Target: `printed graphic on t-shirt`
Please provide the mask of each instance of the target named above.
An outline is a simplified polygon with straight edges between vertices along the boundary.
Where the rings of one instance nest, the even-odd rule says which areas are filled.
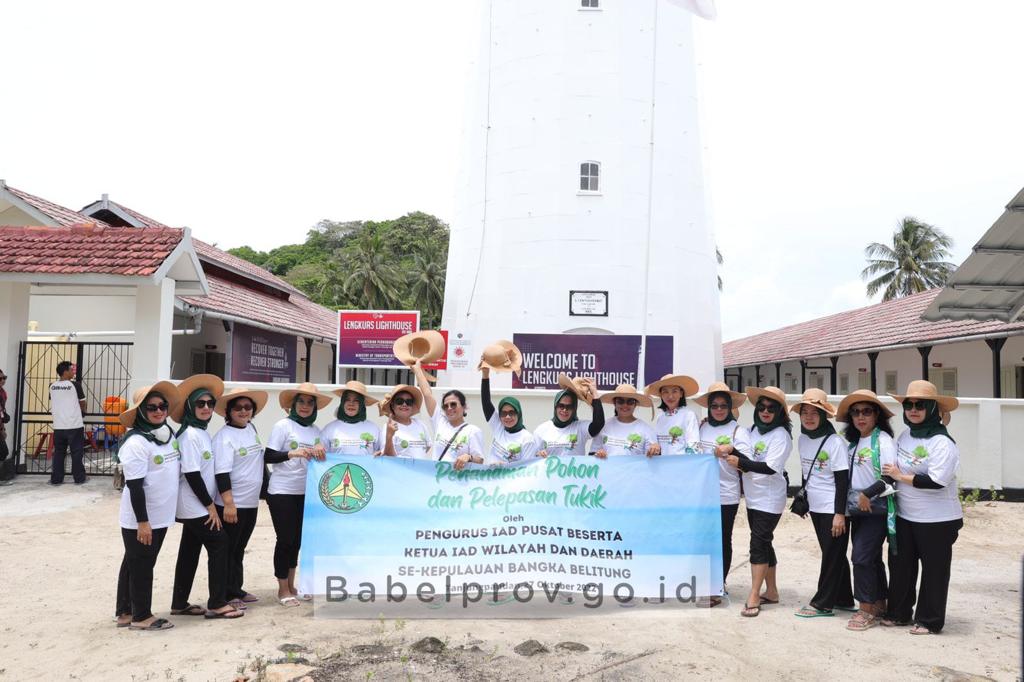
[[[767,443],[763,440],[758,442],[754,445],[753,452],[755,461],[764,461],[765,456],[767,449]]]
[[[608,446],[621,448],[625,450],[635,451],[639,453],[644,439],[642,435],[638,433],[630,433],[624,438],[606,435],[602,436],[602,442]]]
[[[289,449],[292,450],[298,449],[300,446],[304,448],[310,448],[316,445],[320,444],[321,440],[318,436],[314,440],[313,444],[301,443],[294,438],[289,442]]]
[[[818,470],[820,471],[824,469],[829,459],[829,456],[826,452],[822,451],[817,455],[816,461]]]
[[[507,446],[495,440],[492,444],[492,453],[502,460],[509,462],[515,462],[522,458],[522,445],[519,443],[510,443]]]
[[[460,434],[451,444],[447,451],[455,458],[459,455],[461,450],[465,449],[468,445],[469,436],[466,434]],[[440,434],[438,434],[435,441],[441,449],[442,449],[448,445],[449,439],[444,437]]]
[[[408,438],[396,435],[394,438],[394,442],[396,449],[403,451],[413,448],[419,448],[426,449],[430,447],[430,442],[425,433],[420,432],[418,439],[409,440]]]
[[[855,454],[854,461],[855,465],[873,466],[872,459],[872,449],[869,447],[859,449]]]
[[[209,460],[213,458],[212,452],[208,451],[203,451],[202,456],[203,460]]]
[[[173,450],[170,452],[163,455],[158,454],[153,456],[153,463],[157,465],[163,465],[161,464],[172,462],[180,458],[180,447],[178,442],[175,438],[171,443]]]
[[[357,438],[343,438],[337,437],[331,438],[328,445],[330,450],[339,450],[343,447],[358,447],[370,451],[375,440],[375,436],[368,432],[362,432]]]
[[[899,457],[909,465],[911,466],[915,466],[922,463],[929,455],[927,448],[923,445],[919,445],[911,451],[908,451],[901,447],[898,450]]]

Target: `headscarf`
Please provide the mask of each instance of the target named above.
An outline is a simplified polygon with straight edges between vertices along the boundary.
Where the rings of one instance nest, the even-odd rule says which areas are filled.
[[[292,405],[289,413],[288,418],[302,426],[311,426],[316,420],[318,412],[315,396],[311,396],[314,398],[314,402],[312,414],[308,417],[301,417],[296,410],[296,406],[298,398],[303,395],[309,395],[300,393],[296,395],[292,402]]]
[[[908,420],[906,411],[904,408],[903,416],[903,420],[906,425],[910,427],[911,436],[917,438],[929,438],[935,435],[944,435],[952,440],[945,425],[942,424],[942,416],[936,401],[926,399],[921,401],[926,404],[926,417],[924,421],[919,424],[914,424]]]
[[[567,390],[562,390],[555,396],[554,405],[553,424],[558,428],[563,428],[578,420],[577,412],[578,404],[578,398],[575,393]],[[569,419],[564,421],[559,419],[558,408],[559,401],[565,396],[569,396],[572,401],[571,415]]]
[[[769,398],[764,399],[770,400],[778,406],[778,410],[775,414],[772,422],[766,423],[761,420],[760,412],[757,408],[757,401],[755,401],[754,408],[754,426],[762,436],[775,428],[786,425],[787,417],[785,410],[785,406],[773,399]]]
[[[146,419],[144,407],[148,400],[153,397],[158,397],[165,402],[169,402],[165,396],[157,392],[153,391],[148,393],[136,409],[135,419],[132,428],[123,438],[122,442],[124,442],[132,435],[139,435],[148,441],[160,445],[164,445],[170,441],[173,436],[173,432],[165,421],[159,424],[154,424]],[[157,438],[156,431],[166,426],[168,433],[168,440],[161,441]]]
[[[515,410],[517,417],[516,424],[510,428],[506,428],[507,433],[517,433],[525,428],[522,417],[522,409],[518,399],[511,397],[504,397],[499,403],[498,408],[499,418],[503,406],[509,405]]]
[[[709,406],[717,397],[723,397],[727,403],[728,407],[726,412],[727,416],[724,420],[717,420],[712,415],[710,406],[708,410],[707,423],[714,427],[721,426],[735,420],[733,413],[732,396],[726,392],[714,392],[708,398]]]
[[[180,421],[180,426],[175,435],[180,436],[188,427],[193,426],[200,429],[206,430],[211,419],[201,420],[195,416],[195,401],[204,395],[212,395],[208,388],[200,387],[190,394],[185,402],[183,415]]]
[[[828,419],[827,413],[822,408],[815,408],[819,416],[819,424],[817,428],[813,430],[807,430],[803,425],[801,419],[801,432],[809,438],[816,439],[824,437],[836,433],[834,426]]]
[[[366,420],[366,408],[365,397],[361,394],[355,391],[346,390],[342,394],[340,403],[336,413],[336,418],[345,423],[352,424],[359,423]],[[346,400],[351,395],[357,396],[359,404],[359,409],[356,415],[350,416],[346,413],[344,408]]]

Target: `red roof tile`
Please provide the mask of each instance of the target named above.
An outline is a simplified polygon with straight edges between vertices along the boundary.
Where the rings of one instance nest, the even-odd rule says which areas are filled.
[[[124,228],[84,225],[69,227],[0,227],[0,272],[75,274],[92,273],[134,276],[147,276],[155,273],[182,240],[183,230],[174,228],[140,230],[136,228]]]
[[[925,344],[929,341],[1003,332],[1010,333],[1024,330],[1024,323],[961,321],[928,322],[921,319],[922,313],[942,289],[934,289],[907,297],[804,322],[725,343],[723,347],[724,367],[735,367],[846,354],[906,344]]]
[[[108,225],[103,221],[72,210],[15,188],[5,185],[4,189],[52,219],[56,226],[68,226],[87,223],[95,223],[102,226]]]
[[[252,278],[289,293],[303,295],[301,291],[286,281],[274,275],[268,271],[250,262],[235,256],[200,240],[193,238],[193,243],[198,257],[240,272]]]
[[[132,217],[140,223],[142,227],[151,228],[166,228],[168,226],[144,215],[122,204],[108,200],[109,204],[117,206],[118,208]]]

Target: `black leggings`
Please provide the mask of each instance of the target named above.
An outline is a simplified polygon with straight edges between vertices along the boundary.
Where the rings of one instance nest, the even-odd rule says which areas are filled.
[[[166,527],[152,530],[152,544],[144,545],[137,540],[137,530],[121,528],[121,532],[125,551],[118,578],[115,615],[132,614],[132,622],[141,622],[151,617],[153,570],[167,531]]]
[[[947,602],[953,546],[963,525],[962,519],[933,523],[913,522],[897,517],[896,522],[896,553],[892,560],[891,573],[892,580],[888,609],[890,618],[898,622],[909,622],[916,601],[917,606],[913,621],[936,634],[943,629]],[[920,569],[920,588],[915,596],[919,565]]]
[[[732,536],[735,519],[738,511],[739,504],[721,505],[722,548],[723,552],[722,562],[723,564],[723,588],[731,566],[733,549],[732,546]]]
[[[751,534],[750,541],[750,564],[766,564],[770,567],[777,566],[777,558],[772,544],[774,531],[781,518],[781,514],[775,514],[747,508],[747,516]]]
[[[274,569],[275,577],[279,579],[288,579],[290,570],[297,567],[298,558],[301,542],[303,515],[304,495],[278,494],[268,494],[267,500],[277,538],[274,553]]]
[[[243,587],[244,573],[244,554],[256,524],[258,512],[258,507],[248,508],[237,508],[237,523],[227,523],[224,519],[224,506],[216,507],[229,541],[227,561],[227,573],[226,596],[227,600],[242,599],[246,593]]]
[[[191,519],[179,520],[183,525],[176,564],[171,606],[172,610],[183,610],[189,606],[189,598],[199,561],[201,548],[206,547],[208,559],[208,575],[209,591],[207,609],[217,609],[226,605],[227,567],[229,540],[224,530],[212,530],[207,524],[208,516]]]
[[[848,526],[840,537],[833,537],[831,529],[835,515],[831,513],[821,513],[811,512],[810,516],[822,555],[817,585],[817,591],[810,601],[811,606],[819,610],[831,611],[834,606],[849,608],[854,607],[854,599],[851,584],[851,576],[847,553],[849,534]]]
[[[883,549],[887,533],[885,514],[871,514],[850,516],[852,550],[851,554],[854,594],[858,602],[871,604],[886,599],[888,595],[888,584],[883,556]]]

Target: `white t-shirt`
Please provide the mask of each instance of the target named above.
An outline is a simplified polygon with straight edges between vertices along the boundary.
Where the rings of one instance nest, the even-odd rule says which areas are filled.
[[[654,427],[661,450],[661,455],[691,454],[699,448],[700,437],[698,420],[694,412],[686,407],[681,407],[671,413],[661,410]]]
[[[432,438],[428,429],[417,416],[412,416],[410,424],[406,425],[398,423],[398,427],[392,439],[396,456],[417,459],[432,459]]]
[[[646,455],[649,446],[657,442],[657,437],[653,429],[647,422],[637,419],[629,423],[622,423],[617,416],[613,416],[606,421],[602,431],[595,437],[591,448],[595,451],[604,450],[608,456],[631,455]]]
[[[303,426],[288,417],[276,423],[268,441],[267,447],[274,450],[285,452],[299,448],[311,448],[321,442],[320,429],[315,425]],[[267,494],[304,495],[306,486],[307,458],[297,457],[273,465]]]
[[[752,444],[749,458],[758,462],[765,462],[775,473],[770,475],[751,472],[742,473],[744,494],[747,508],[774,514],[780,514],[785,510],[786,496],[786,483],[783,473],[785,465],[792,448],[792,439],[788,431],[780,426],[763,435],[755,430],[750,434]]]
[[[590,438],[589,429],[592,421],[578,419],[561,428],[555,426],[553,420],[549,420],[540,425],[534,432],[541,449],[546,450],[549,456],[569,457],[574,456],[586,456],[588,451],[586,445]]]
[[[798,439],[798,448],[801,464],[801,475],[807,480],[806,489],[810,511],[816,513],[835,514],[835,472],[849,470],[848,452],[848,442],[838,433],[826,435],[827,440],[822,444],[822,438],[812,439],[802,433]],[[840,513],[845,513],[845,499],[842,504]]]
[[[52,428],[56,430],[78,429],[84,427],[82,412],[79,401],[84,399],[84,394],[80,385],[69,380],[59,380],[52,383],[49,388],[52,420]]]
[[[870,436],[860,439],[853,453],[847,448],[847,458],[852,456],[851,479],[851,490],[861,491],[871,486],[878,480],[873,467]],[[879,431],[878,437],[879,451],[879,472],[885,464],[894,464],[896,460],[896,446],[894,440],[887,433]]]
[[[171,439],[163,445],[150,442],[140,435],[133,435],[121,445],[118,454],[126,480],[144,479],[143,489],[145,494],[148,520],[153,529],[166,528],[174,523],[177,503],[180,471],[180,458],[179,445],[169,426],[164,426],[153,433],[159,440]],[[130,499],[130,489],[126,486],[122,492],[119,514],[120,527],[127,529],[138,529],[138,524]]]
[[[199,500],[186,480],[184,474],[191,472],[199,472],[211,499],[215,499],[217,492],[215,476],[215,465],[212,441],[206,430],[189,426],[178,438],[181,458],[181,476],[179,487],[176,517],[180,519],[191,519],[208,516],[208,510]]]
[[[484,465],[505,465],[524,461],[535,458],[539,449],[539,442],[533,434],[525,428],[515,433],[509,433],[502,424],[498,411],[495,411],[488,423],[492,433],[492,440],[489,452],[485,458]]]
[[[462,430],[459,426],[452,426],[445,415],[439,403],[432,417],[435,436],[434,443],[434,458],[440,457],[457,430],[459,435],[444,454],[444,461],[453,462],[462,454],[469,454],[483,458],[485,452],[483,434],[480,428],[467,422]]]
[[[699,429],[701,451],[713,455],[717,445],[725,444],[732,445],[735,450],[750,457],[752,448],[749,431],[734,420],[718,426],[713,426],[706,422]],[[739,470],[729,465],[724,458],[719,458],[719,476],[720,500],[722,505],[738,504],[741,496],[740,481],[740,474]]]
[[[330,454],[351,455],[374,455],[383,449],[383,445],[380,428],[376,423],[366,420],[352,424],[339,420],[335,420],[326,426],[321,433],[321,439],[325,447]]]
[[[215,474],[230,473],[232,495],[235,506],[239,508],[257,508],[259,504],[259,494],[262,486],[264,467],[264,447],[254,426],[250,423],[244,429],[226,425],[221,429],[212,440],[215,465]],[[225,506],[219,490],[214,501],[219,506]]]
[[[945,486],[940,489],[921,489],[907,483],[897,483],[896,510],[898,516],[912,522],[931,523],[961,519],[963,515],[957,492],[956,477],[960,459],[958,447],[952,440],[941,434],[925,439],[912,437],[908,429],[899,435],[897,457],[900,470],[904,473],[928,475],[935,483]]]

